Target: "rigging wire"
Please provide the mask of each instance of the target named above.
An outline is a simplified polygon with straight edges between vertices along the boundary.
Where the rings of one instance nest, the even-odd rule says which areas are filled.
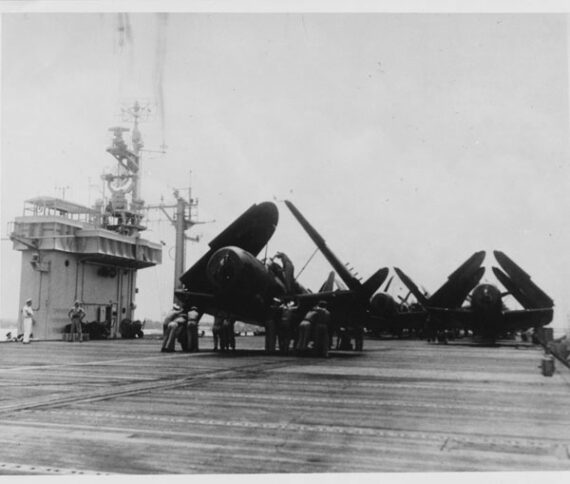
[[[319,248],[317,247],[309,258],[305,264],[298,273],[296,277],[295,276],[295,281],[296,281],[308,265],[319,250]]]

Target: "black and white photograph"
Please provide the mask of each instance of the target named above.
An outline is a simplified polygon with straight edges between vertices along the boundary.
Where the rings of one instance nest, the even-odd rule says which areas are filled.
[[[22,476],[140,477],[226,479],[249,483],[263,479],[355,481],[453,479],[567,482],[570,465],[570,8],[562,2],[525,2],[525,11],[512,2],[272,1],[56,1],[0,2],[0,222],[0,479]]]

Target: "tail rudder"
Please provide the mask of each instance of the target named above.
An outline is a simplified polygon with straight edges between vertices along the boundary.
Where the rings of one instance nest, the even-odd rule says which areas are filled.
[[[331,271],[326,279],[320,288],[318,292],[322,293],[323,292],[330,292],[334,290],[335,271]]]

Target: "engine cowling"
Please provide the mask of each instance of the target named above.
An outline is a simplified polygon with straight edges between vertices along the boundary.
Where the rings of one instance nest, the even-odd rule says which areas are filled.
[[[471,306],[474,311],[480,313],[494,313],[498,314],[501,312],[502,306],[501,294],[498,288],[490,284],[481,284],[474,289],[471,298]]]
[[[252,295],[270,296],[274,297],[284,293],[284,287],[268,269],[265,265],[251,254],[237,247],[230,246],[222,248],[215,252],[207,263],[206,272],[208,279],[218,292]]]
[[[390,318],[396,315],[398,311],[398,305],[394,299],[388,294],[384,293],[377,293],[371,297],[370,302],[370,306],[372,315],[385,318]]]

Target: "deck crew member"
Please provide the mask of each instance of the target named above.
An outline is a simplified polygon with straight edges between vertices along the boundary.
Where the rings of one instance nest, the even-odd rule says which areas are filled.
[[[348,328],[344,326],[339,326],[337,334],[337,340],[336,349],[344,351],[352,350],[351,337]]]
[[[223,318],[222,325],[220,335],[221,351],[226,351],[230,349],[235,350],[235,337],[234,328],[235,320],[227,315]]]
[[[214,346],[213,350],[218,352],[218,346],[220,343],[223,320],[224,320],[224,315],[221,311],[215,315],[213,324],[212,328],[213,342]]]
[[[174,304],[172,309],[166,316],[163,323],[163,342],[161,350],[162,352],[166,352],[167,348],[170,343],[169,338],[171,331],[176,329],[177,324],[172,324],[176,318],[182,313],[182,310],[178,304]],[[172,342],[172,348],[174,346]],[[173,337],[173,342],[174,340],[174,334]]]
[[[278,338],[278,344],[280,353],[286,355],[288,352],[291,344],[292,332],[292,325],[295,314],[296,308],[293,303],[288,304],[284,303],[281,306],[281,312],[277,334]]]
[[[182,351],[186,351],[187,345],[187,338],[183,337],[181,339],[181,335],[186,336],[186,328],[188,317],[184,312],[180,312],[173,321],[169,322],[167,328],[167,334],[163,344],[162,351],[165,352],[175,352],[175,343],[177,339],[182,347]]]
[[[326,301],[320,301],[315,309],[313,310],[314,314],[311,319],[311,322],[314,327],[315,350],[318,356],[328,357],[328,353],[330,345],[329,338],[331,320]]]
[[[235,322],[236,322],[235,318],[229,318],[229,344],[232,351],[235,351],[236,347],[235,330]]]
[[[70,329],[70,342],[75,342],[77,336],[79,342],[82,342],[83,337],[82,334],[82,321],[86,314],[84,310],[81,306],[79,300],[76,300],[73,307],[68,311],[68,316],[71,322]]]
[[[305,316],[299,325],[297,329],[296,347],[294,348],[299,352],[305,352],[308,348],[309,343],[311,338],[312,327],[311,320],[313,316],[314,311],[310,310]]]
[[[187,336],[187,351],[192,352],[196,352],[199,350],[198,333],[198,327],[200,316],[201,316],[196,307],[192,306],[188,314],[188,321],[186,334]]]
[[[281,307],[280,309],[281,302],[278,298],[274,298],[270,310],[270,314],[269,318],[266,322],[265,327],[265,351],[268,353],[273,353],[275,352],[277,333],[277,327],[280,321]]]
[[[175,319],[180,314],[182,310],[180,306],[178,304],[174,304],[171,310],[166,316],[163,323],[163,337],[165,337],[166,336],[168,324]]]
[[[34,313],[32,307],[32,299],[28,298],[22,310],[23,326],[23,338],[22,342],[25,344],[29,344],[32,331],[33,321],[33,317]]]
[[[293,290],[294,284],[294,266],[290,258],[285,254],[281,252],[277,252],[274,257],[274,259],[280,259],[282,266],[282,278],[285,285],[286,292],[290,294]]]

